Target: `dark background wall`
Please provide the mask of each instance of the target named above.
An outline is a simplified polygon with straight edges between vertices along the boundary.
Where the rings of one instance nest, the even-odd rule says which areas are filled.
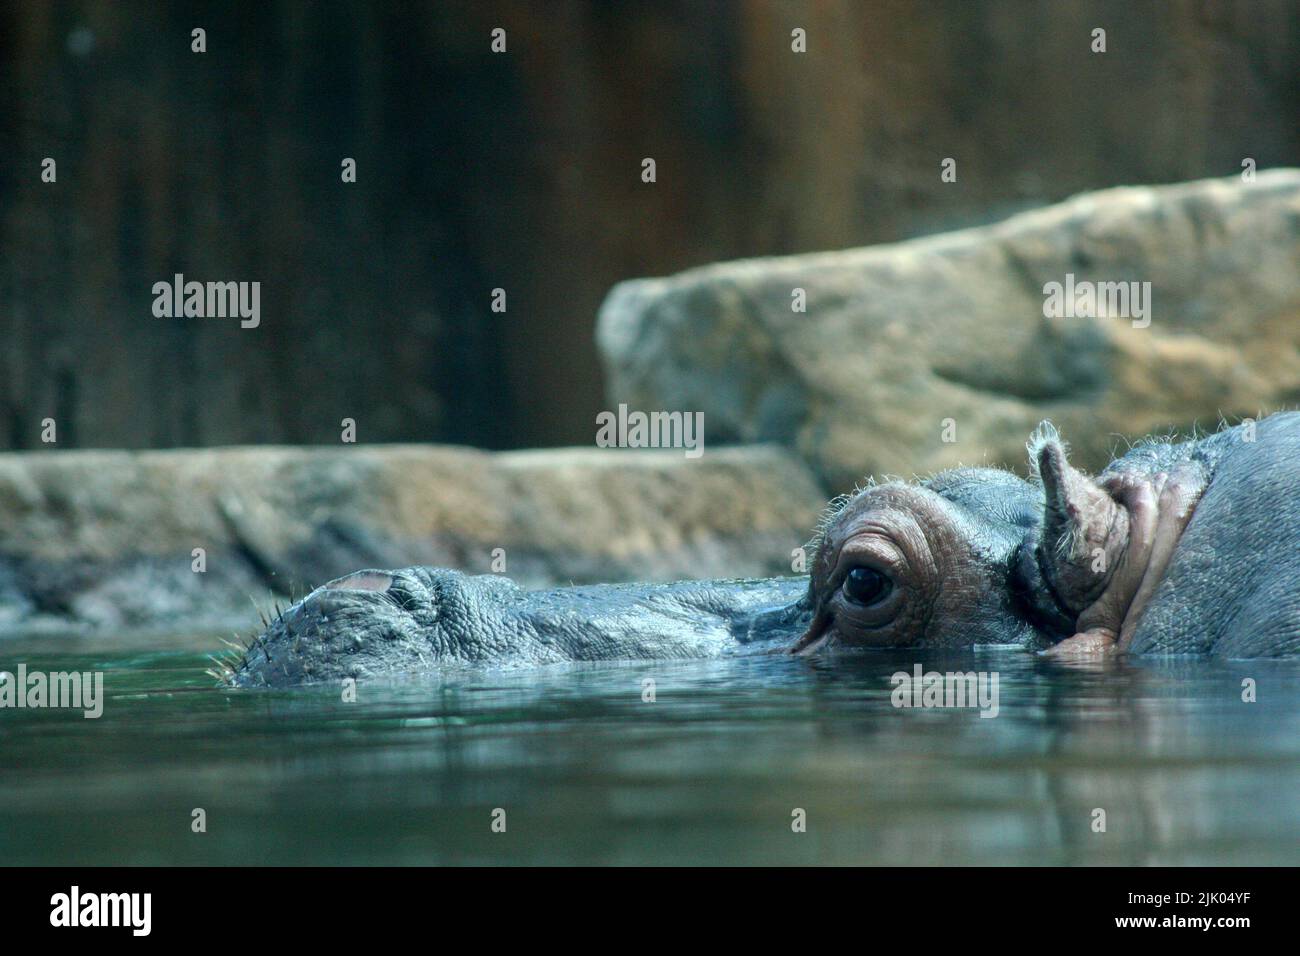
[[[1300,164],[1300,4],[1291,0],[1061,3],[1050,0],[811,2],[568,2],[312,3],[259,0],[244,3],[24,2],[0,7],[0,448],[39,447],[41,418],[57,418],[61,446],[156,447],[254,442],[337,442],[341,418],[356,418],[360,441],[439,440],[498,447],[592,442],[595,412],[605,407],[592,335],[595,310],[613,282],[717,260],[872,243],[978,222],[1090,188],[1231,174],[1250,156],[1262,167]],[[235,320],[153,318],[151,285],[179,271],[191,279],[262,281],[262,327],[243,331]],[[958,159],[958,184],[940,184],[939,161]],[[190,53],[190,29],[206,28],[208,53]],[[340,160],[356,157],[359,182],[340,182]],[[1091,54],[1089,32],[1105,27],[1109,52]],[[489,32],[507,29],[508,53],[490,53]],[[808,53],[791,53],[791,28],[807,29]],[[39,181],[44,156],[58,160],[57,184]],[[658,183],[641,183],[640,160],[657,160]],[[507,289],[508,312],[490,312],[491,289]]]

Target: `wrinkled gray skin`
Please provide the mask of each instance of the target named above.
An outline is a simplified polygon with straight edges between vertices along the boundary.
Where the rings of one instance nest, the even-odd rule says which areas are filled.
[[[1128,649],[1132,653],[1207,654],[1236,658],[1283,657],[1300,655],[1300,412],[1275,414],[1255,424],[1255,442],[1242,441],[1248,433],[1243,426],[1232,427],[1195,442],[1143,444],[1107,469],[1101,477],[1124,470],[1146,473],[1175,471],[1181,462],[1192,463],[1206,475],[1207,486]]]
[[[271,623],[226,676],[238,686],[282,686],[354,678],[419,674],[449,663],[542,664],[567,661],[698,658],[759,651],[784,652],[808,629],[814,606],[807,578],[689,582],[655,585],[600,585],[528,591],[499,576],[469,576],[447,569],[419,567],[390,571],[361,571],[318,588]],[[1300,413],[1286,412],[1258,422],[1253,443],[1241,425],[1192,442],[1142,442],[1096,477],[1097,483],[1121,475],[1151,476],[1193,466],[1205,489],[1125,649],[1130,653],[1212,654],[1233,657],[1280,657],[1300,654]],[[962,530],[998,584],[979,606],[977,618],[926,635],[926,646],[1011,644],[1040,650],[1072,635],[1080,613],[1052,597],[1050,552],[1044,551],[1044,491],[1042,485],[993,469],[955,469],[921,484],[956,505]]]
[[[806,578],[685,582],[656,585],[597,585],[529,591],[498,575],[472,576],[442,568],[414,567],[391,571],[363,571],[323,586],[284,612],[249,649],[235,671],[232,682],[244,686],[283,686],[321,681],[421,673],[445,663],[541,664],[570,661],[705,658],[760,647],[779,647],[807,623],[799,604],[808,591]]]

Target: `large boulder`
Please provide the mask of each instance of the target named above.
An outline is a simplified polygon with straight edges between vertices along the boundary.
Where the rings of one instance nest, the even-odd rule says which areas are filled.
[[[268,447],[146,452],[77,451],[0,454],[0,632],[93,627],[112,629],[249,627],[257,621],[252,602],[264,607],[360,567],[436,564],[478,573],[493,572],[494,549],[503,549],[505,573],[524,584],[789,574],[792,550],[807,540],[825,498],[806,467],[777,446],[712,450],[696,461],[677,451],[564,449],[496,454],[456,447],[377,445],[335,448]],[[195,549],[202,549],[203,573],[195,571]]]
[[[1022,464],[1024,439],[1037,422],[1048,417],[1062,427],[1080,461],[1095,467],[1107,461],[1120,435],[1218,424],[1221,417],[1255,416],[1300,401],[1300,169],[1261,171],[1253,183],[1238,177],[1151,188],[1117,188],[1084,195],[987,226],[893,244],[834,252],[716,264],[668,278],[634,280],[614,287],[599,313],[598,340],[606,364],[609,402],[634,408],[702,411],[708,443],[778,441],[798,450],[833,489],[843,490],[867,473],[923,473],[957,464]],[[1066,283],[1069,274],[1075,283],[1150,282],[1150,320],[1097,313],[1092,317],[1045,316],[1048,283]],[[806,291],[806,313],[793,310],[798,288]]]

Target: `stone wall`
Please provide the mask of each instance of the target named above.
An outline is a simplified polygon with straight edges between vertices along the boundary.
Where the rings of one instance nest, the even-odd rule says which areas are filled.
[[[258,612],[358,568],[434,564],[480,573],[499,571],[527,586],[635,579],[788,575],[792,550],[807,541],[825,499],[808,470],[789,453],[774,447],[712,450],[696,461],[673,451],[563,449],[496,454],[462,448],[427,446],[375,446],[340,448],[236,448],[147,452],[0,453],[0,637],[31,631],[174,629],[188,633],[215,628],[252,630]],[[203,549],[203,573],[195,572],[195,548]],[[505,561],[493,567],[494,550],[500,549]]]
[[[833,490],[845,490],[868,474],[922,474],[961,463],[1024,466],[1024,440],[1041,419],[1051,419],[1073,445],[1077,462],[1095,468],[1107,463],[1124,436],[1218,426],[1221,418],[1256,416],[1300,403],[1300,170],[1273,170],[1248,183],[1237,177],[1152,188],[1124,188],[1092,193],[992,225],[899,243],[830,253],[721,263],[668,278],[623,282],[603,305],[599,332],[609,380],[609,401],[637,408],[703,411],[707,441],[779,442],[799,451]],[[1048,284],[1075,282],[1075,302],[1088,284],[1125,283],[1132,315],[1045,315]],[[806,312],[795,311],[794,291],[806,292]]]

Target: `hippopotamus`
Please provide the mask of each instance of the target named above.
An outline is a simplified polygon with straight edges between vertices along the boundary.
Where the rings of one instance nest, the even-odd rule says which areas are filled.
[[[359,571],[319,587],[275,618],[223,672],[223,680],[238,686],[273,686],[422,673],[456,663],[539,664],[574,661],[692,658],[760,652],[812,655],[857,648],[931,648],[1010,645],[1057,657],[1194,654],[1241,658],[1293,656],[1300,650],[1300,415],[1289,411],[1185,440],[1148,437],[1093,477],[1073,466],[1057,429],[1044,422],[1029,439],[1029,478],[995,468],[955,468],[918,481],[873,482],[831,502],[812,541],[808,575],[768,579],[596,585],[526,591],[504,577],[425,567]]]

